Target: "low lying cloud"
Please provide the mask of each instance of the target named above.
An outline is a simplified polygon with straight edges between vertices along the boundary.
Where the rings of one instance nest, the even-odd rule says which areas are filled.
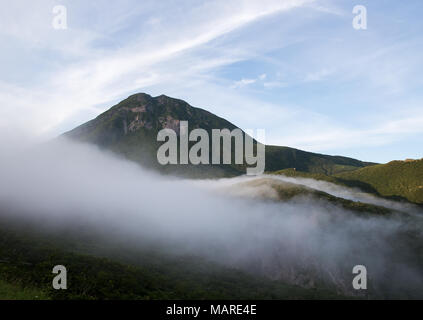
[[[237,183],[252,178],[242,177],[232,179],[193,181],[161,176],[92,146],[60,140],[48,144],[0,156],[0,205],[4,216],[13,211],[15,215],[51,228],[65,229],[80,225],[105,232],[111,240],[137,243],[158,243],[169,246],[174,254],[193,254],[230,267],[308,287],[327,286],[345,294],[355,294],[351,284],[354,276],[351,271],[355,265],[366,265],[369,278],[369,293],[376,297],[422,297],[423,289],[422,258],[418,255],[423,243],[421,214],[405,218],[393,217],[359,216],[323,201],[309,198],[299,198],[285,203],[258,198],[259,192],[271,192],[263,189],[247,190],[244,197],[235,196],[228,192],[223,193],[218,190],[241,188]],[[332,193],[348,196],[343,188],[330,186]],[[329,187],[317,182],[306,182],[318,184],[321,189]]]

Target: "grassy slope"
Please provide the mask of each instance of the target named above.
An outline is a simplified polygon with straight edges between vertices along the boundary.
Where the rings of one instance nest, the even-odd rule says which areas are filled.
[[[400,199],[406,199],[411,202],[423,204],[423,159],[412,161],[393,161],[389,163],[364,168],[351,172],[347,172],[336,174],[335,177],[341,179],[356,182],[366,183],[377,191],[377,193],[385,197],[388,197]]]
[[[393,161],[387,164],[375,165],[351,171],[339,173],[332,175],[328,175],[316,173],[312,173],[297,171],[293,169],[288,169],[272,172],[272,174],[282,174],[289,177],[299,177],[325,181],[348,187],[358,188],[366,192],[394,200],[400,200],[412,202],[418,204],[423,204],[423,160],[417,160],[408,162],[402,161]]]

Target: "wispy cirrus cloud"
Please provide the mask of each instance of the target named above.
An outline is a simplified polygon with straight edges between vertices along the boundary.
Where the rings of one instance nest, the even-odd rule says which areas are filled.
[[[55,3],[49,0],[41,6],[18,1],[2,15],[10,17],[2,22],[5,32],[1,33],[3,37],[11,37],[31,48],[55,50],[53,56],[62,64],[48,71],[36,70],[43,75],[43,81],[38,83],[30,83],[24,86],[3,81],[0,85],[0,97],[3,103],[2,118],[6,119],[12,117],[17,107],[22,111],[20,119],[15,125],[41,133],[53,130],[66,120],[82,110],[89,110],[121,98],[125,95],[158,83],[165,83],[186,77],[194,78],[206,70],[216,68],[243,58],[242,53],[220,52],[219,56],[211,61],[202,59],[202,54],[193,51],[205,46],[211,41],[269,15],[294,8],[310,1],[302,0],[252,2],[238,1],[229,2],[217,1],[206,3],[187,1],[177,6],[152,5],[154,2],[142,3],[149,9],[136,11],[135,17],[140,18],[140,24],[128,18],[141,6],[136,1],[126,1],[120,5],[115,15],[109,4],[104,1],[96,1],[90,4],[84,14],[94,14],[94,25],[76,14],[83,15],[85,2],[68,3],[69,29],[61,32],[51,28],[51,11]],[[107,43],[109,36],[117,36],[121,30],[129,40],[118,47],[97,44],[102,42]],[[196,65],[185,68],[183,58],[197,61]],[[141,36],[126,29],[141,28]],[[104,20],[98,25],[98,16],[108,16],[110,20]],[[173,63],[180,63],[181,69],[175,70]],[[0,125],[7,126],[9,121],[3,120]],[[19,16],[18,22],[12,19],[13,15]],[[39,41],[34,41],[34,33],[39,37]],[[92,7],[99,11],[91,11]],[[122,21],[122,16],[128,19]],[[20,27],[24,23],[24,28]]]

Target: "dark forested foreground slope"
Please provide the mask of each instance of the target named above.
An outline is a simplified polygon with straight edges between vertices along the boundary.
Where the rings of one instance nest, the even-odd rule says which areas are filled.
[[[246,273],[236,269],[224,267],[195,256],[172,256],[153,246],[123,247],[92,235],[71,232],[66,235],[48,232],[40,232],[31,228],[2,223],[0,234],[0,300],[43,300],[47,299],[122,300],[192,299],[261,299],[338,299],[346,297],[336,292],[335,288],[305,288]],[[53,277],[52,268],[57,265],[65,265],[68,273],[68,290],[54,290],[52,286]]]

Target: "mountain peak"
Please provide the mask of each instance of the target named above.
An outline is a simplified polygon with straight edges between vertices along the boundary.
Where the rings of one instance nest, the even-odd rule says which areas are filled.
[[[120,102],[119,105],[125,102],[139,102],[144,103],[152,100],[154,98],[150,95],[145,93],[137,93],[132,95]]]
[[[189,121],[189,131],[200,127],[210,134],[213,129],[227,129],[232,130],[237,128],[234,124],[205,110],[191,106],[185,101],[167,96],[163,94],[155,97],[145,93],[137,93],[130,96],[96,118],[66,133],[67,137],[81,141],[92,143],[124,155],[128,158],[141,164],[152,163],[157,166],[157,150],[160,144],[157,140],[157,134],[161,129],[168,128],[178,133],[181,121]],[[329,174],[363,167],[367,164],[355,159],[316,154],[286,147],[266,146],[266,171],[275,171],[288,168],[296,168],[300,171]],[[239,168],[234,165],[222,166],[217,167],[219,172],[223,171],[230,175],[245,173],[245,168]],[[171,170],[199,171],[200,167],[193,166],[188,169],[171,166],[165,167],[159,166],[159,170]]]
[[[153,98],[158,99],[167,99],[165,98],[174,99],[164,94],[162,94]]]
[[[186,111],[190,109],[196,109],[191,106],[185,101],[162,94],[154,97],[146,93],[136,93],[123,100],[115,106],[110,109],[112,110],[117,109],[121,109],[130,111],[135,112],[151,112],[156,109],[164,106],[166,109],[161,111],[170,111],[173,109],[180,109]]]
[[[175,98],[173,98],[164,94],[160,94],[160,95],[154,97],[149,94],[143,92],[139,92],[131,95],[123,101],[130,100],[139,100],[137,101],[146,100],[177,100],[182,101],[182,100]]]

